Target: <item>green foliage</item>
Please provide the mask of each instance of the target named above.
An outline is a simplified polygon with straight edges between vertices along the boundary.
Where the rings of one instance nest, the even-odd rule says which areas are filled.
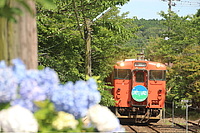
[[[200,57],[199,59],[200,50],[199,52],[200,40],[200,31],[199,33],[200,25],[200,19],[195,14],[193,17],[189,16],[180,17],[172,11],[167,14],[161,11],[161,15],[166,19],[162,23],[169,28],[163,33],[163,37],[157,38],[151,41],[147,48],[148,58],[157,61],[169,64],[167,79],[168,79],[167,83],[168,93],[167,97],[169,101],[175,98],[179,100],[186,98],[192,101],[192,106],[199,106],[200,101],[199,78],[200,74],[199,69],[200,63],[199,65]]]
[[[102,98],[101,96],[101,100],[100,104],[106,106],[111,107],[109,106],[114,106],[116,101],[113,99],[113,95],[111,95],[111,89],[114,87],[107,86],[105,85],[101,87],[102,88],[98,90],[100,91]]]
[[[135,36],[134,32],[135,33],[137,29],[137,26],[133,27],[129,26],[132,25],[133,19],[125,19],[125,16],[118,16],[119,11],[117,8],[113,8],[110,12],[105,15],[102,19],[98,20],[97,20],[96,24],[93,28],[94,30],[93,34],[94,32],[92,43],[92,54],[92,61],[94,69],[93,70],[94,75],[98,75],[99,74],[102,76],[107,77],[110,72],[111,72],[112,68],[112,66],[117,62],[115,61],[121,60],[126,58],[130,58],[135,51],[135,50],[125,45],[123,45],[131,39],[136,37]]]
[[[0,110],[9,108],[10,107],[10,103],[0,103]]]
[[[169,82],[173,82],[175,83],[171,92],[172,94],[174,93],[179,95],[176,95],[180,98],[186,98],[186,97],[192,100],[193,102],[193,106],[198,106],[198,103],[200,103],[200,79],[199,81],[200,77],[200,50],[199,52],[200,47],[199,45],[195,46],[191,45],[184,49],[184,50],[181,55],[180,55],[176,57],[176,61],[174,61],[174,64],[172,68],[174,70],[170,71],[170,78]]]
[[[56,115],[56,111],[54,111],[54,108],[53,103],[52,103],[48,101],[39,101],[41,102],[36,102],[36,105],[41,109],[39,110],[38,111],[34,113],[35,117],[38,121],[39,126],[40,124],[39,131],[41,132],[45,132],[54,130],[52,128],[52,123],[55,118],[57,114]]]
[[[54,4],[54,0],[37,0],[35,1],[39,3],[46,9],[56,9],[56,5]]]
[[[140,19],[135,18],[132,25],[133,27],[134,25],[139,27],[138,30],[137,34],[136,32],[137,38],[135,39],[133,39],[127,43],[127,45],[131,45],[135,47],[139,51],[142,49],[140,48],[144,48],[149,45],[149,41],[150,43],[153,37],[153,39],[163,36],[163,32],[165,31],[167,27],[163,26],[162,21],[163,23],[163,20],[151,19],[150,20]]]
[[[21,15],[22,13],[21,9],[20,9],[16,7],[11,7],[10,5],[10,1],[8,0],[1,0],[0,5],[0,17],[4,17],[11,21],[17,22],[16,21],[16,20],[14,16],[17,15]],[[26,7],[27,7],[27,5],[23,3],[23,5]],[[18,2],[22,4],[22,2],[21,3],[20,1]]]
[[[39,56],[40,63],[45,66],[48,66],[52,68],[57,71],[62,82],[70,81],[75,81],[79,79],[85,79],[85,38],[85,19],[93,20],[95,18],[102,12],[106,9],[116,4],[116,1],[98,1],[94,3],[91,1],[69,1],[56,1],[57,10],[47,10],[43,9],[40,5],[37,5],[38,13],[38,22],[39,52],[44,54],[41,56]],[[127,51],[130,50],[126,47],[123,47],[124,42],[135,36],[134,33],[136,28],[130,28],[125,26],[131,25],[132,19],[125,19],[124,20],[125,16],[118,16],[119,10],[116,8],[112,8],[109,12],[100,19],[98,19],[91,25],[92,31],[91,55],[92,57],[92,71],[93,75],[99,75],[103,78],[107,76],[112,71],[112,66],[117,60],[125,58],[129,56]],[[119,2],[123,3],[123,0]]]
[[[177,104],[175,104],[174,108],[174,118],[179,118],[179,119],[181,118],[186,119],[186,110],[184,105],[178,105],[177,106],[178,102]],[[189,109],[188,114],[188,119],[190,120],[194,120],[192,121],[198,120],[200,119],[200,115],[197,110],[192,110],[189,106],[188,111]],[[171,118],[173,117],[172,114],[172,107],[166,107],[166,118]],[[179,103],[179,104],[181,103],[179,101]]]
[[[181,53],[183,49],[191,43],[189,39],[191,34],[187,33],[191,31],[191,26],[188,24],[190,23],[188,19],[190,17],[188,16],[184,17],[180,17],[176,14],[172,12],[168,13],[170,14],[166,14],[163,12],[161,12],[161,17],[162,15],[165,19],[165,21],[162,21],[165,26],[168,27],[162,34],[162,36],[160,36],[160,39],[156,39],[156,41],[153,41],[152,39],[153,44],[150,44],[147,49],[148,54],[148,58],[152,59],[156,59],[156,61],[159,61],[165,63],[172,62],[177,55],[177,54]]]
[[[85,75],[86,41],[87,34],[86,33],[87,26],[85,20],[91,20],[92,37],[91,46],[92,75],[100,77],[99,89],[102,97],[101,104],[107,106],[112,106],[115,102],[110,92],[111,88],[109,85],[108,87],[104,81],[103,83],[104,78],[108,76],[112,70],[112,66],[119,60],[129,57],[132,55],[128,52],[131,48],[124,45],[127,41],[135,36],[134,34],[137,28],[138,27],[131,27],[133,19],[125,19],[125,14],[118,16],[119,12],[118,8],[112,6],[116,5],[116,1],[111,0],[93,1],[87,1],[83,0],[79,1],[70,0],[60,1],[55,1],[58,9],[50,10],[44,10],[40,4],[37,5],[38,16],[37,17],[38,22],[39,52],[41,56],[39,56],[39,60],[41,65],[52,68],[58,73],[61,82],[74,81],[81,79],[85,79]],[[98,15],[108,8],[108,7],[112,7],[112,9],[100,18],[96,19]],[[127,0],[121,0],[119,4],[123,4]]]
[[[58,132],[58,130],[53,127],[52,124],[54,120],[55,122],[56,117],[58,116],[58,112],[56,111],[55,110],[53,103],[52,103],[49,101],[38,101],[40,102],[35,102],[35,104],[40,108],[36,113],[35,111],[34,115],[37,120],[39,125],[40,125],[39,130],[39,132],[43,132],[45,133],[50,131],[51,132]],[[59,130],[59,132],[91,132],[95,131],[93,127],[88,128],[84,127],[84,125],[82,119],[79,119],[78,122],[78,124],[76,128],[74,129],[69,128],[65,128],[61,130]]]
[[[33,15],[34,15],[34,13],[30,7],[26,0],[14,0],[16,1],[10,0],[1,0],[0,3],[0,17],[2,17],[6,18],[10,21],[17,22],[16,17],[17,16],[22,15],[23,13],[21,8],[19,7],[22,7],[27,11]],[[54,9],[55,7],[54,3],[53,5],[53,0],[36,0],[40,3],[47,9]]]

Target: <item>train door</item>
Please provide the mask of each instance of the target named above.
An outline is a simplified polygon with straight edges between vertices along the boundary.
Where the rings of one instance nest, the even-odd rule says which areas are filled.
[[[132,102],[133,104],[131,105],[136,106],[146,106],[147,104],[147,100],[148,92],[147,88],[148,84],[147,86],[148,82],[148,74],[147,70],[134,70],[133,72],[133,76],[132,81],[133,79],[132,90],[132,96],[133,102]]]
[[[139,85],[141,85],[147,87],[147,71],[145,70],[134,70],[133,73],[134,77],[133,75],[133,87]]]

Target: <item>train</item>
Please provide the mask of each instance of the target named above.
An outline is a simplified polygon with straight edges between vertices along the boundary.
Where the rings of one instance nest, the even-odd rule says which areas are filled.
[[[114,66],[114,70],[108,79],[111,84],[113,88],[111,92],[115,101],[116,101],[115,106],[109,107],[112,112],[119,118],[130,119],[136,123],[155,123],[159,121],[162,117],[162,110],[164,107],[166,95],[166,65],[159,62],[155,62],[142,59],[127,59],[117,62]]]

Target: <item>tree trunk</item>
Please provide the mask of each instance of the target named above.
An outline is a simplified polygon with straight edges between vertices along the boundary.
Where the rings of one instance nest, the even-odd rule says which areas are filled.
[[[9,3],[11,7],[16,7],[20,8],[23,12],[24,13],[20,16],[16,16],[17,23],[11,22],[10,22],[5,18],[0,18],[0,60],[4,60],[9,64],[12,59],[19,58],[23,60],[23,61],[26,65],[28,69],[36,69],[37,67],[37,36],[36,17],[34,16],[13,0],[9,0],[10,3]],[[35,2],[32,0],[27,0],[28,4],[35,14],[36,11],[35,6]]]

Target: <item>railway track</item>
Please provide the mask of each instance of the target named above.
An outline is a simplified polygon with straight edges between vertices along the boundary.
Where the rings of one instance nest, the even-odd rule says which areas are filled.
[[[185,125],[180,124],[176,122],[174,122],[171,120],[168,121],[176,125],[177,126],[178,126],[188,131],[195,133],[200,133],[200,125],[191,121],[188,121],[188,128],[185,123]]]
[[[137,126],[139,125],[127,125],[123,127],[125,128],[127,132],[140,133],[161,133],[161,131],[160,131],[151,125],[146,126],[148,125],[144,126],[144,125]]]
[[[178,123],[174,122],[172,123],[174,124],[156,123],[155,123],[147,125],[136,125],[132,123],[131,125],[128,121],[128,123],[122,124],[125,129],[127,132],[140,133],[170,133],[168,132],[173,133],[186,133],[186,123],[185,126],[182,122],[182,125]],[[188,122],[188,127],[187,132],[190,133],[200,133],[200,125],[199,125],[196,123],[189,121]],[[170,119],[169,122],[172,122]]]
[[[146,125],[148,124],[136,124],[130,119],[120,119],[120,121],[123,126],[127,132],[140,133],[161,133],[161,131],[152,124]]]

